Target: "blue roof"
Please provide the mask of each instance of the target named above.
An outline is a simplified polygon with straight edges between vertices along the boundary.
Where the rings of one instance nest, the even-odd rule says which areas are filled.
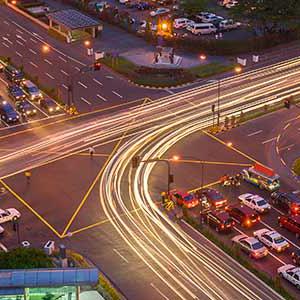
[[[97,268],[62,268],[58,269],[28,269],[0,270],[0,288],[23,287],[67,286],[92,285],[97,283],[98,281],[99,272]]]

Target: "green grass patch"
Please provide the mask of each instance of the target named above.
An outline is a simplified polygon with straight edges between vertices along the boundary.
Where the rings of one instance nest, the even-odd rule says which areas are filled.
[[[300,176],[300,158],[297,158],[294,162],[292,168],[292,169],[296,175]]]
[[[223,73],[231,71],[233,71],[235,66],[236,65],[232,64],[227,65],[217,62],[213,62],[211,63],[190,68],[189,71],[194,75],[199,78],[204,78]]]
[[[119,294],[116,290],[110,283],[103,275],[100,275],[98,284],[96,287],[97,291],[102,295],[104,299],[109,300],[120,300],[121,298]]]

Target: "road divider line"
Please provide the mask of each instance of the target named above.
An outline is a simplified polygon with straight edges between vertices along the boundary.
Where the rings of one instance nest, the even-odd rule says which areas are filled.
[[[158,294],[164,298],[164,299],[169,300],[169,298],[158,289],[154,284],[154,283],[151,282],[150,285],[153,289],[155,289]]]
[[[66,63],[68,61],[66,59],[61,56],[58,56],[59,59]]]
[[[53,63],[47,59],[44,59],[45,62],[50,65],[53,65]]]
[[[2,41],[2,45],[8,48],[10,48],[10,46],[3,42]]]
[[[50,74],[46,72],[45,74],[47,74],[45,75],[52,79],[54,80],[55,78]]]
[[[60,72],[65,75],[68,76],[69,76],[69,74],[63,70],[61,68]]]
[[[68,86],[67,86],[64,84],[62,84],[62,87],[66,89],[67,90],[68,90]]]
[[[74,68],[78,71],[82,70],[78,67],[76,67]]]
[[[93,81],[100,85],[101,86],[103,86],[103,84],[99,81],[97,79],[93,78]]]
[[[278,149],[280,150],[278,151],[282,151],[287,149],[290,150],[290,148],[294,147],[295,145],[296,144],[291,144],[286,146]]]
[[[7,25],[11,25],[5,20],[2,22]]]
[[[22,57],[24,56],[20,53],[16,51],[16,53],[15,51],[16,55],[20,56],[18,57]]]
[[[127,263],[129,263],[129,262],[117,249],[113,248],[113,251],[119,256]]]
[[[31,38],[30,39],[31,41],[35,43],[38,43],[35,39]]]
[[[266,143],[276,140],[277,137],[272,137],[274,138],[271,138],[262,142],[262,144],[266,144]]]
[[[79,81],[78,80],[78,84],[82,86],[83,88],[87,88],[87,86],[81,82]]]
[[[20,34],[24,34],[24,32],[17,28],[16,31],[20,33]]]
[[[106,74],[105,78],[111,79],[115,78],[113,76],[107,75]]]
[[[108,101],[106,98],[98,94],[97,93],[97,97],[106,102]]]
[[[246,136],[250,137],[256,135],[264,131],[262,130],[258,130],[258,131],[251,133]]]
[[[18,40],[16,40],[16,43],[22,46],[24,46],[24,44]]]
[[[90,102],[83,97],[79,98],[84,102],[88,104],[89,105],[91,105],[91,102]]]
[[[37,52],[30,48],[29,47],[29,51],[35,55],[37,54]]]
[[[34,63],[31,61],[29,63],[36,68],[38,68],[38,66]]]
[[[123,98],[123,96],[118,93],[114,91],[111,92],[113,93],[117,96],[121,98]]]

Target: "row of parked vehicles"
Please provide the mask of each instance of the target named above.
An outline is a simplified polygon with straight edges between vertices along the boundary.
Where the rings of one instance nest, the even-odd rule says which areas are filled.
[[[243,179],[248,182],[262,189],[270,191],[270,199],[267,200],[259,195],[248,193],[241,194],[237,198],[237,202],[233,204],[229,204],[227,199],[217,189],[202,189],[193,193],[182,193],[178,191],[171,191],[171,199],[179,205],[190,209],[200,213],[200,220],[204,221],[218,232],[226,232],[230,231],[238,224],[243,227],[249,229],[260,223],[262,215],[268,214],[273,206],[285,213],[279,216],[277,221],[279,226],[295,234],[297,238],[300,236],[300,199],[297,192],[283,192],[279,191],[280,184],[279,177],[273,170],[260,165],[255,165],[242,171]],[[290,241],[288,240],[278,232],[269,228],[263,228],[253,232],[252,236],[241,233],[231,239],[232,244],[236,246],[250,257],[254,259],[260,259],[268,255],[270,251],[281,253],[290,248]],[[294,267],[300,264],[300,250],[297,249],[291,252],[291,259],[295,265],[290,264],[281,267],[277,270],[278,274],[288,280],[298,288],[300,288],[300,267]]]
[[[0,98],[0,115],[2,120],[8,124],[20,122],[20,116],[25,120],[29,117],[35,116],[37,113],[37,106],[32,103],[37,103],[43,110],[50,114],[56,113],[60,111],[61,109],[59,105],[51,99],[44,96],[37,86],[29,80],[26,80],[23,72],[10,65],[0,65],[3,67],[1,69],[9,83],[7,88],[8,94],[14,104],[15,108],[11,103]]]

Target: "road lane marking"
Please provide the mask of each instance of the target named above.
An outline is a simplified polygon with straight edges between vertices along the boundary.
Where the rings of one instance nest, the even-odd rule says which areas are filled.
[[[176,93],[174,92],[173,91],[169,89],[165,89],[165,91],[172,95]]]
[[[258,130],[258,131],[251,133],[246,136],[250,137],[256,135],[262,132],[264,130]]]
[[[80,99],[89,105],[91,105],[91,103],[83,97],[80,98]]]
[[[118,255],[127,263],[129,263],[129,262],[117,249],[113,248],[113,251]]]
[[[67,91],[68,89],[68,87],[64,84],[62,84],[62,88],[63,86]]]
[[[9,23],[5,20],[2,22],[5,23],[7,25],[9,25]]]
[[[65,75],[68,76],[69,76],[69,74],[63,70],[61,68],[60,72]]]
[[[17,35],[16,34],[16,38],[20,39],[21,40],[26,43],[28,41],[22,37],[23,36]]]
[[[24,34],[24,32],[17,28],[16,31],[22,34]]]
[[[50,74],[46,72],[45,75],[54,80],[55,78]]]
[[[50,61],[46,59],[44,59],[45,62],[50,65],[52,65],[54,64]]]
[[[34,63],[31,61],[30,60],[30,64],[36,68],[38,68],[38,66]]]
[[[32,32],[33,35],[37,37],[43,41],[44,41],[44,38],[38,34],[34,32]],[[24,27],[23,29],[27,31]],[[30,34],[31,34],[31,32],[27,32]]]
[[[285,130],[292,124],[290,123],[286,124],[283,128],[283,130]]]
[[[104,76],[109,79],[113,79],[115,77],[108,75]]]
[[[287,166],[285,162],[281,157],[280,159],[281,163],[285,166]]]
[[[82,70],[78,67],[76,67],[74,68],[78,71]]]
[[[11,41],[6,37],[2,37],[2,39],[12,45],[13,45],[13,42]]]
[[[85,88],[87,88],[87,86],[81,82],[79,81],[78,80],[78,84]]]
[[[61,56],[58,56],[59,59],[65,62],[67,62],[67,60]]]
[[[36,56],[37,52],[30,48],[29,47],[29,51],[34,54],[35,54]]]
[[[16,43],[22,46],[23,46],[25,45],[18,40],[16,40]]]
[[[118,93],[114,91],[111,92],[113,93],[119,97],[122,98],[124,97]]]
[[[31,38],[30,39],[31,41],[35,43],[38,43],[35,39]]]
[[[16,55],[20,56],[18,57],[22,57],[24,56],[20,53],[16,51],[16,53],[15,51]]]
[[[271,138],[262,142],[262,144],[265,144],[274,140],[276,140],[277,137],[272,137],[274,138]]]
[[[9,45],[5,44],[7,43],[2,42],[2,46],[3,45],[8,48],[9,48]]]
[[[158,294],[162,296],[164,299],[169,300],[169,298],[164,294],[151,282],[150,285],[152,287],[156,290]]]
[[[278,149],[280,150],[278,151],[282,151],[288,149],[286,150],[291,150],[289,149],[295,146],[295,144],[291,144],[286,146]]]
[[[97,97],[106,102],[107,102],[107,99],[102,96],[98,94],[97,93]]]
[[[99,81],[97,79],[93,78],[93,81],[102,86],[104,85]]]

